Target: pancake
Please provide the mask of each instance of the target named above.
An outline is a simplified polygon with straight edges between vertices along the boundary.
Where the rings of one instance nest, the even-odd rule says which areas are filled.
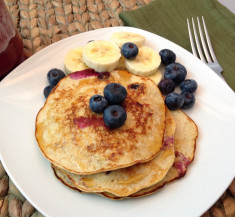
[[[60,81],[48,97],[44,105],[37,115],[36,122],[35,136],[39,146],[45,157],[52,163],[58,167],[70,172],[77,174],[85,175],[127,167],[135,164],[149,161],[155,157],[160,151],[162,147],[165,127],[165,106],[163,98],[159,90],[152,80],[147,78],[136,76],[125,71],[114,71],[111,73],[98,73],[90,69],[88,70],[72,73]],[[123,106],[127,113],[127,119],[123,126],[115,130],[111,130],[104,125],[102,114],[97,114],[91,111],[89,107],[89,100],[92,95],[99,94],[103,95],[104,87],[109,83],[121,83],[127,90],[127,97],[124,102]]]
[[[174,141],[175,123],[173,119],[169,110],[167,110],[166,115],[166,128],[164,136],[164,144],[162,148],[160,153],[152,160],[146,163],[142,163],[129,167],[120,169],[113,171],[104,172],[90,175],[78,175],[70,173],[64,170],[59,169],[73,184],[77,189],[87,192],[109,192],[118,196],[127,196],[136,192],[143,188],[148,187],[160,181],[164,178],[168,171],[174,163],[175,156],[174,147]],[[53,167],[57,170],[55,166]]]
[[[198,129],[196,125],[192,119],[188,117],[185,113],[180,110],[172,111],[171,113],[176,124],[176,128],[174,136],[175,152],[175,160],[173,165],[163,180],[156,184],[147,188],[141,190],[127,197],[132,198],[140,197],[152,194],[161,189],[164,185],[173,181],[182,178],[186,174],[187,170],[189,164],[191,164],[194,158],[196,146],[196,140],[198,136]],[[123,197],[118,197],[108,192],[103,192],[102,195],[111,199],[123,199]]]
[[[186,174],[188,165],[193,161],[196,147],[196,141],[198,134],[198,130],[196,125],[183,111],[177,110],[179,111],[173,111],[172,114],[175,119],[176,123],[175,140],[175,151],[176,155],[174,163],[163,180],[158,183],[147,188],[142,189],[139,191],[127,197],[119,197],[113,194],[108,192],[102,192],[97,194],[99,194],[110,199],[118,200],[128,198],[134,198],[146,196],[154,193],[160,189],[165,186],[165,184],[169,183],[181,178]],[[84,191],[79,190],[73,183],[64,173],[57,169],[53,169],[55,174],[58,179],[64,184],[69,187],[82,193]],[[184,128],[186,133],[184,137]]]
[[[56,169],[53,167],[52,167],[54,174],[59,181],[68,187],[81,193],[82,193],[82,191],[76,188],[76,187],[70,179],[62,172],[58,169]]]

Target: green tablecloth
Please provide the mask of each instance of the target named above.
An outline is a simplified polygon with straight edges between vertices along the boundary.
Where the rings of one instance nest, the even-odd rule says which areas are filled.
[[[191,48],[188,33],[186,19],[188,18],[195,17],[194,18],[203,16],[205,20],[210,37],[217,59],[224,70],[222,74],[231,88],[235,91],[235,15],[216,0],[156,0],[151,3],[135,10],[123,12],[119,14],[125,25],[140,28],[157,34],[172,41],[190,51],[191,53]]]

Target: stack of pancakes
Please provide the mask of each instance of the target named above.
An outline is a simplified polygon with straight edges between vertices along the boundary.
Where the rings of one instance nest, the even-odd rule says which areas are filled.
[[[45,104],[38,114],[36,121],[36,137],[39,147],[46,158],[50,161],[56,177],[64,184],[81,192],[96,193],[112,199],[118,199],[143,196],[155,192],[166,183],[181,177],[186,173],[187,167],[193,160],[198,132],[196,124],[184,113],[180,110],[171,112],[165,106],[163,97],[154,82],[148,78],[136,76],[125,71],[114,71],[110,73],[97,73],[91,70],[89,73],[79,72],[72,73],[59,82],[47,99]],[[92,112],[89,107],[89,100],[92,95],[98,94],[103,95],[104,87],[109,83],[120,83],[127,89],[127,97],[122,105],[127,112],[127,119],[123,126],[117,129],[110,129],[104,125],[102,115]]]

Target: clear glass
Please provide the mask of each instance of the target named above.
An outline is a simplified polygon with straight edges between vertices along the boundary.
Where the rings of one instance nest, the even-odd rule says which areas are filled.
[[[22,39],[16,30],[10,15],[3,0],[0,0],[0,80],[2,80],[7,74],[24,60],[23,51],[23,43]]]

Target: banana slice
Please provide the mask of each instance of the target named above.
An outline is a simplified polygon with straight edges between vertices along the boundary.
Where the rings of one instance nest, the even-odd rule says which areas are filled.
[[[119,63],[117,67],[114,69],[121,70],[126,70],[125,63],[125,59],[121,54],[121,57],[119,61]]]
[[[73,72],[78,71],[85,69],[89,68],[88,67],[83,61],[82,59],[83,47],[79,47],[74,49],[73,49],[69,51],[66,55],[64,61],[64,65],[65,71],[68,75],[69,74]]]
[[[135,33],[127,32],[116,32],[111,35],[111,41],[118,45],[119,48],[121,48],[123,44],[127,42],[131,42],[135,44],[139,47],[141,47],[145,41],[145,37],[141,35]]]
[[[156,73],[157,70],[161,62],[161,59],[159,53],[154,50],[148,47],[144,46],[143,46],[139,48],[139,52],[137,56],[134,60],[129,60],[125,59],[125,65],[128,70],[132,73],[141,76],[149,76],[155,73]]]
[[[157,70],[157,72],[152,75],[151,75],[147,77],[154,81],[157,86],[160,81],[162,76],[162,75],[160,71],[161,70]]]
[[[103,40],[99,40],[97,41],[93,41],[89,43],[84,46],[83,55],[83,60],[86,64],[89,67],[93,69],[98,72],[102,72],[109,71],[109,72],[115,69],[119,63],[119,60],[121,56],[120,49],[114,43],[107,41]]]

